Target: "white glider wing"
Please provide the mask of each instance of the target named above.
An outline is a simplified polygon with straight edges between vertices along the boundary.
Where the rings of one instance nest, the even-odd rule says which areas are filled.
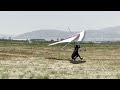
[[[82,41],[82,40],[84,36],[84,32],[83,31],[81,32],[76,34],[68,38],[61,41],[50,44],[49,45],[49,46],[54,45],[61,43],[64,43],[69,42],[67,43],[72,42]]]
[[[83,40],[83,39],[85,35],[85,31],[81,31],[83,32],[80,32],[80,36],[79,37],[78,42]]]

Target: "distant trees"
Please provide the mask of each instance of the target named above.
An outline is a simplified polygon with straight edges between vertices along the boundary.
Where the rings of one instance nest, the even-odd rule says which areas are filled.
[[[51,42],[54,42],[53,38],[52,40],[51,38]]]
[[[59,41],[58,37],[57,40],[58,41]]]
[[[61,41],[65,39],[61,38]]]
[[[10,36],[9,39],[10,40],[12,40]]]
[[[41,42],[45,42],[47,40],[43,39],[30,39],[31,42],[36,43]]]

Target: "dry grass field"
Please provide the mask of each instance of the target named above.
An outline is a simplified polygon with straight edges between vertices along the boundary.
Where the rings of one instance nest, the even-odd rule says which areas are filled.
[[[18,43],[12,42],[14,43],[6,42],[0,42],[0,79],[120,79],[120,45],[118,44],[103,44],[105,45],[100,44],[82,45],[81,44],[81,49],[79,52],[84,59],[80,62],[76,63],[70,63],[70,57],[73,50],[73,46],[69,45],[60,51],[60,48],[63,47],[58,45],[49,47],[48,48],[47,44],[36,44],[22,43]],[[86,51],[84,50],[86,47]],[[80,58],[76,59],[79,60],[79,59]]]

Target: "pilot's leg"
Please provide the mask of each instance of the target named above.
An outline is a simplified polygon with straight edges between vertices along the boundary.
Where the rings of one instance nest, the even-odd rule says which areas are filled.
[[[83,59],[78,53],[79,58],[82,60]]]
[[[74,56],[75,58],[74,54],[71,55],[72,61],[74,61]]]
[[[75,61],[78,56],[77,57],[77,54],[74,58]]]

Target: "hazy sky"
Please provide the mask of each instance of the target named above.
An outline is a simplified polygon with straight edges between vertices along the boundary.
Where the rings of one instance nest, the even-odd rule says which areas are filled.
[[[90,29],[100,29],[108,27],[120,26],[120,11],[0,11],[0,34],[21,34],[27,32],[29,32],[42,29],[52,29],[63,30],[68,31],[68,26],[71,30],[72,31],[80,31]]]

